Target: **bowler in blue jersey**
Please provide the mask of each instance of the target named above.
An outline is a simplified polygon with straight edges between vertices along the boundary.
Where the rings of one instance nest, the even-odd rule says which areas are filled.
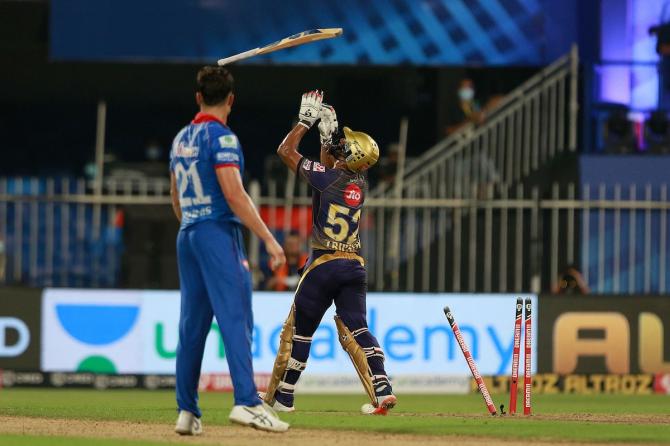
[[[251,347],[253,326],[251,277],[242,237],[242,224],[264,241],[274,267],[280,267],[285,261],[283,250],[261,219],[243,185],[244,157],[239,140],[227,124],[234,100],[232,75],[223,67],[204,67],[198,72],[196,98],[200,110],[190,124],[180,130],[173,142],[170,157],[172,207],[180,224],[177,240],[177,249],[181,296],[181,304],[176,372],[176,396],[179,413],[175,431],[183,435],[197,435],[202,432],[201,413],[198,403],[198,386],[206,338],[215,316],[222,337],[234,391],[234,406],[229,417],[232,422],[270,431],[285,432],[289,426],[264,406],[258,397],[253,374]]]

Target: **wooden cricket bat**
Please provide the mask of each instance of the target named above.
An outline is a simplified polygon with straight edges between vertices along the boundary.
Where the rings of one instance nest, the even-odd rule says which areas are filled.
[[[272,43],[265,46],[246,51],[229,57],[218,60],[218,65],[221,66],[245,59],[255,56],[269,53],[319,40],[328,39],[340,36],[343,32],[342,28],[327,28],[323,29],[314,29],[295,34]]]

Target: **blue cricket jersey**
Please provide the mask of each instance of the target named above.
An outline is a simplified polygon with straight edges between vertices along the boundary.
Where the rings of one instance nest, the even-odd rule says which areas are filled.
[[[244,170],[244,160],[240,144],[235,134],[222,122],[212,115],[202,113],[198,113],[193,121],[179,132],[173,142],[170,154],[170,169],[176,176],[180,207],[182,213],[181,230],[202,221],[211,220],[241,223],[225,199],[216,175],[216,169],[230,167],[239,169],[241,174]]]

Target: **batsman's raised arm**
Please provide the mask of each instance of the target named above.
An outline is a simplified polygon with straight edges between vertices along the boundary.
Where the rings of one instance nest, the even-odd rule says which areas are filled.
[[[298,165],[303,156],[298,151],[298,147],[303,137],[307,132],[308,129],[299,124],[297,124],[287,135],[278,147],[277,153],[287,167],[295,173]]]
[[[303,94],[300,107],[298,124],[290,131],[279,146],[277,152],[279,156],[288,168],[295,172],[302,157],[298,151],[298,147],[302,139],[307,132],[319,118],[323,96],[323,92],[314,90]]]

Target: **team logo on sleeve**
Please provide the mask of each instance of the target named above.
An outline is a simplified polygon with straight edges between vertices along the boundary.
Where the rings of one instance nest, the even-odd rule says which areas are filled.
[[[236,136],[234,135],[224,135],[218,138],[218,140],[221,148],[237,148],[238,146],[238,141]]]
[[[305,160],[303,163],[303,169],[309,171],[311,169],[312,161],[308,160]]]
[[[356,207],[360,205],[362,198],[362,192],[359,186],[353,183],[351,183],[345,188],[344,193],[344,200],[347,205],[352,207]]]
[[[318,172],[325,172],[325,166],[317,162],[314,162],[313,165],[313,171]]]
[[[227,152],[220,152],[216,154],[216,158],[217,162],[224,162],[233,163],[231,162],[238,163],[239,161],[239,157],[236,153],[225,151]]]

